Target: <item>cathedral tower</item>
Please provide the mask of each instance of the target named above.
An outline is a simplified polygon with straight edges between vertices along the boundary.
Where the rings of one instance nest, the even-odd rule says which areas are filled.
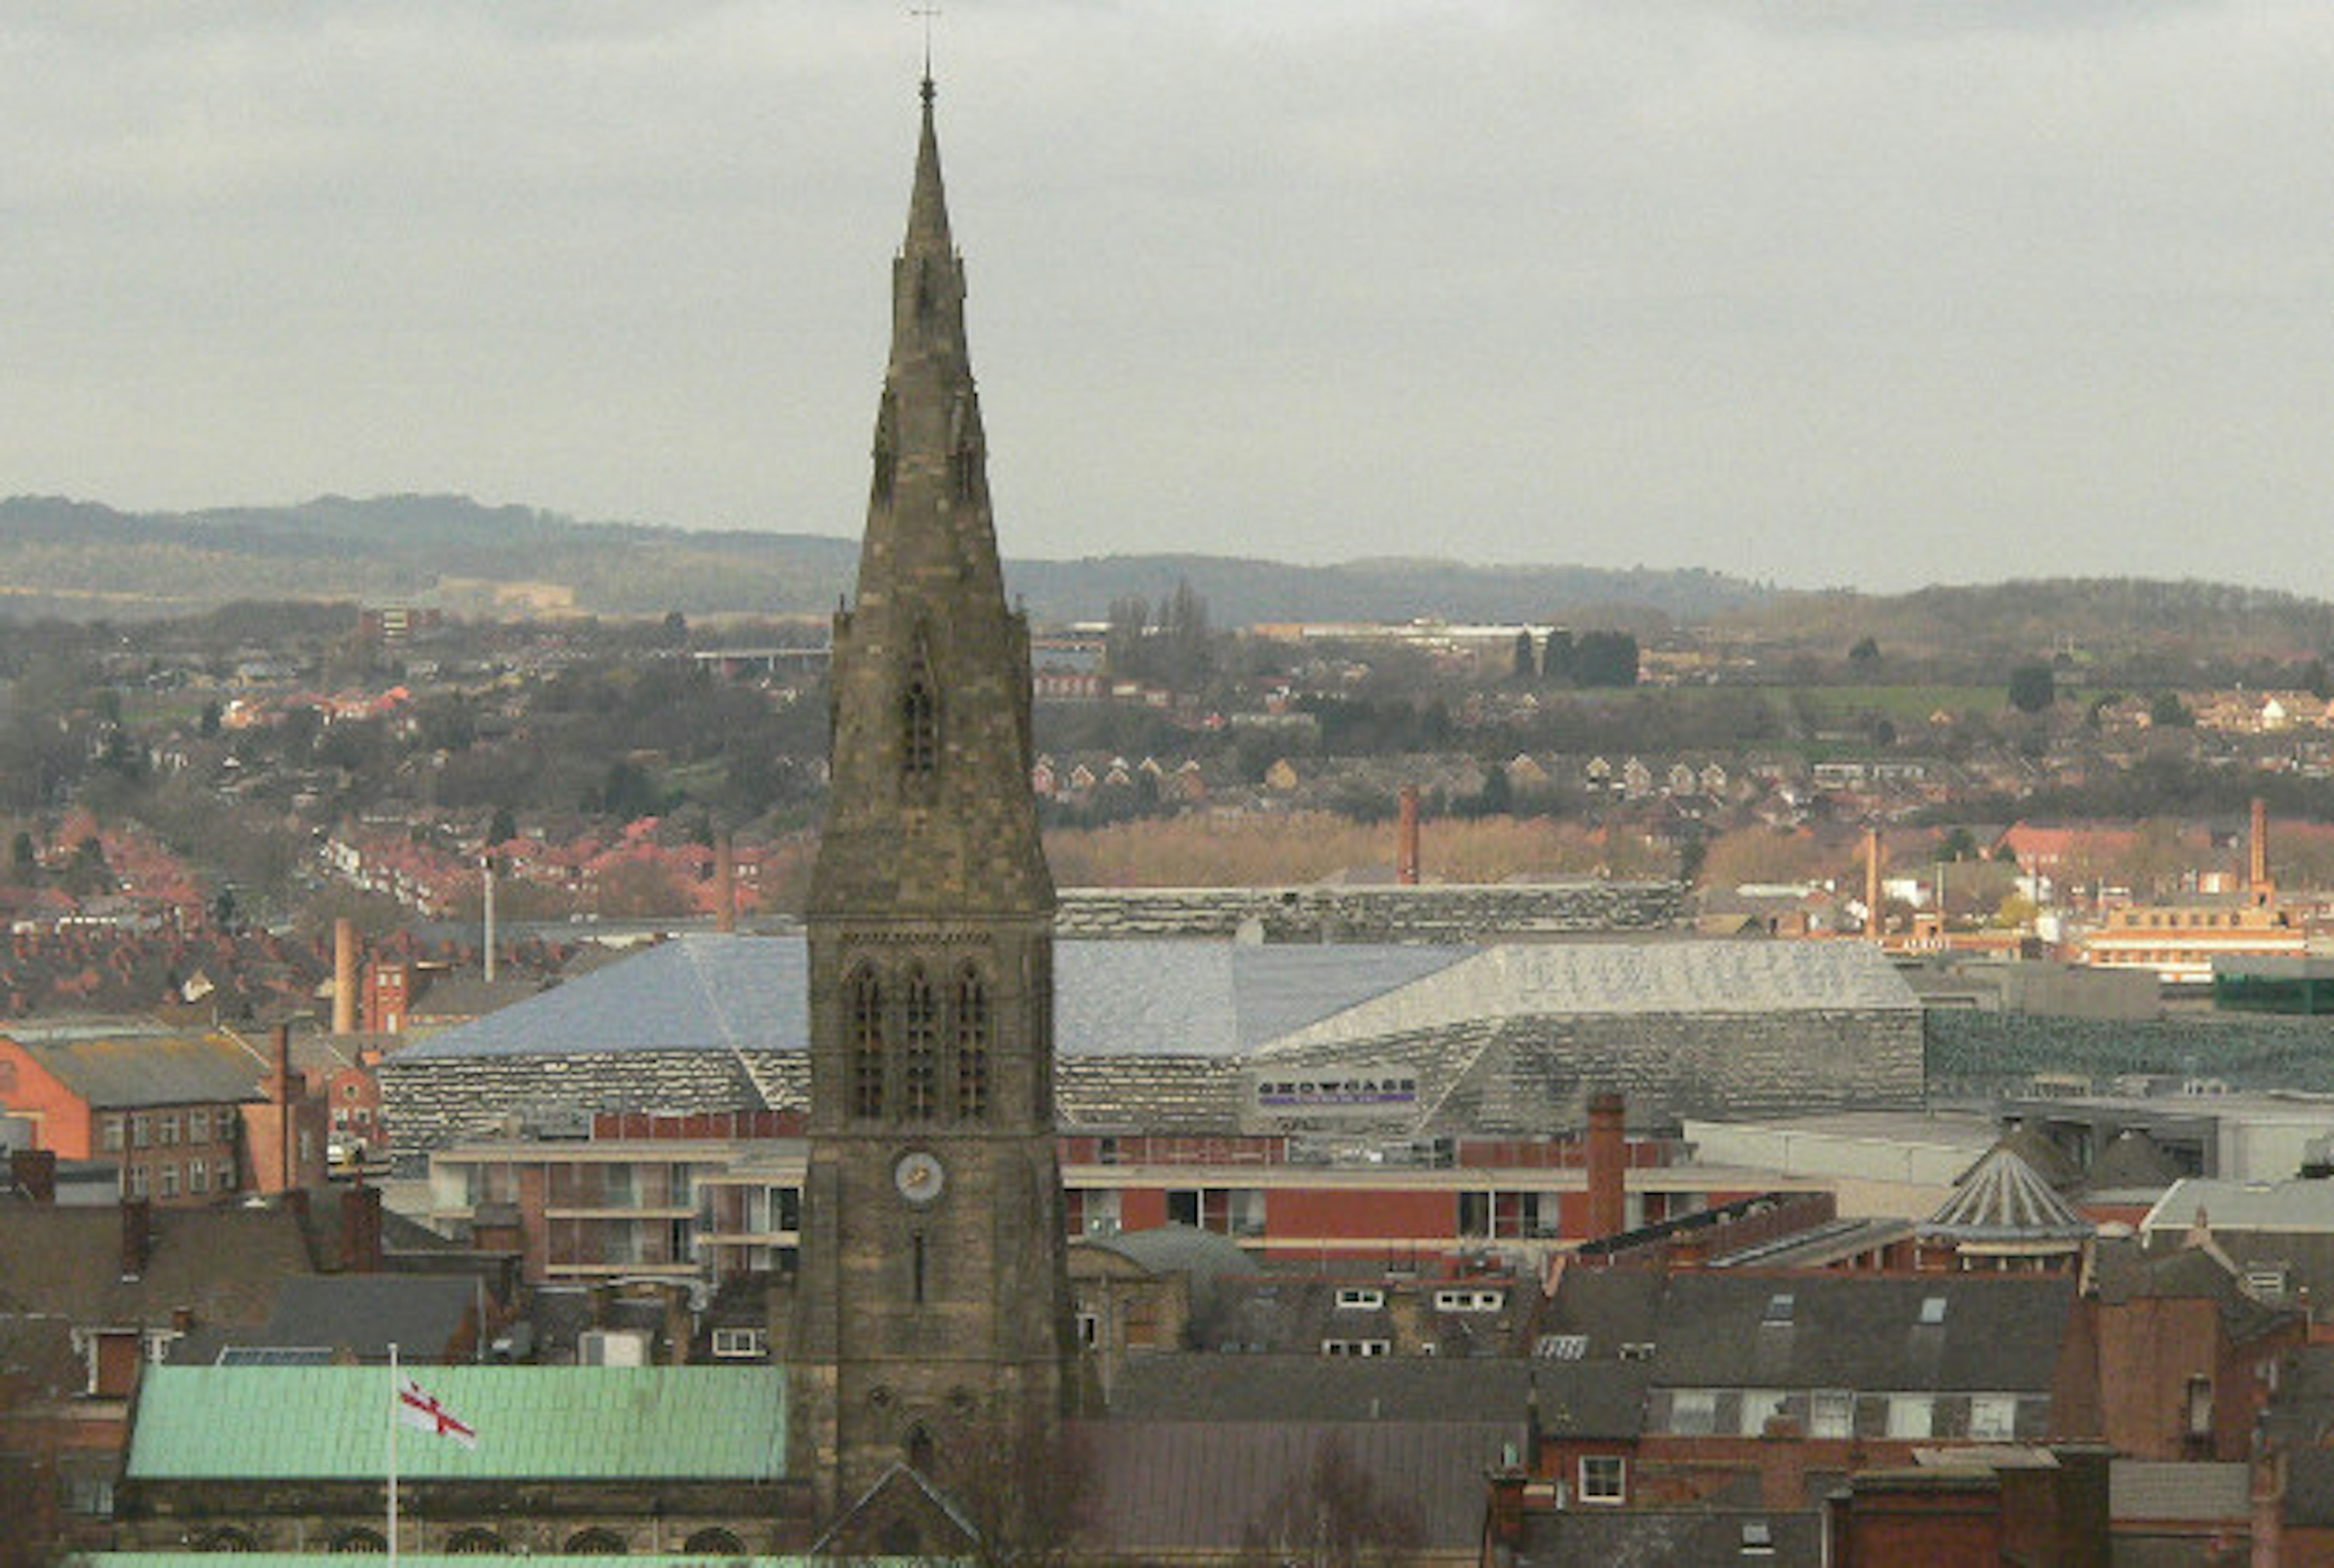
[[[790,1361],[795,1368],[794,1453],[829,1511],[849,1504],[901,1459],[945,1483],[1009,1434],[1054,1429],[1070,1390],[1071,1347],[1052,1073],[1052,884],[1040,846],[1031,791],[1030,665],[1027,620],[1007,606],[991,515],[981,423],[965,338],[963,265],[950,241],[928,77],[906,238],[892,267],[892,349],[875,424],[867,520],[854,606],[837,614],[833,630],[831,796],[809,899],[811,1144]]]

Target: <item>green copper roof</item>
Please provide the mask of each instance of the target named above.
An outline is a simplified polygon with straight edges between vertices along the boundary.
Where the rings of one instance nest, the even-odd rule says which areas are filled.
[[[420,1366],[405,1370],[479,1436],[475,1449],[410,1427],[397,1430],[399,1473],[414,1479],[642,1478],[780,1479],[786,1477],[786,1373],[776,1367],[586,1367]],[[127,1474],[132,1478],[371,1479],[385,1476],[393,1382],[386,1367],[165,1367],[148,1369],[139,1395]]]
[[[675,1554],[629,1555],[620,1559],[626,1568],[921,1568],[960,1562],[951,1558],[861,1557],[857,1558]],[[221,1568],[220,1554],[181,1551],[88,1553],[67,1560],[75,1568]],[[318,1552],[238,1554],[231,1557],[236,1568],[349,1568],[349,1555]],[[400,1568],[477,1568],[478,1556],[400,1552]],[[531,1568],[609,1568],[607,1555],[535,1554],[526,1559]]]
[[[920,1568],[959,1563],[960,1559],[931,1557],[825,1557],[670,1554],[628,1555],[620,1559],[626,1568]],[[221,1568],[221,1554],[185,1551],[87,1553],[67,1559],[73,1568]],[[317,1552],[233,1554],[234,1568],[349,1568],[349,1555]],[[477,1568],[478,1556],[400,1552],[400,1568]],[[539,1553],[525,1559],[531,1568],[609,1568],[609,1556]]]

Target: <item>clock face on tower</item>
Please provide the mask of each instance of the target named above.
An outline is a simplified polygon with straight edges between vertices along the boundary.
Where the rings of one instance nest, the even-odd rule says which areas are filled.
[[[910,1202],[920,1205],[931,1203],[940,1197],[945,1187],[945,1170],[937,1157],[927,1151],[911,1151],[901,1157],[894,1168],[895,1186],[902,1196]]]

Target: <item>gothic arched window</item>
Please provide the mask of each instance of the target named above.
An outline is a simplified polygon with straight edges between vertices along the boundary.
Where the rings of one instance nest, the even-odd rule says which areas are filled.
[[[934,988],[921,968],[911,970],[905,985],[902,1040],[902,1116],[906,1121],[931,1121],[936,1113],[938,1094],[939,1005]]]
[[[883,1112],[884,1074],[882,986],[872,970],[863,967],[854,974],[848,990],[848,1038],[854,1115],[862,1118],[880,1117]]]
[[[939,750],[937,700],[931,679],[921,664],[911,676],[900,697],[902,731],[902,768],[907,774],[916,777],[930,775],[937,767]]]
[[[987,988],[978,969],[969,966],[958,976],[953,1008],[957,1116],[966,1121],[985,1121],[988,1113],[990,1031],[989,1007]]]

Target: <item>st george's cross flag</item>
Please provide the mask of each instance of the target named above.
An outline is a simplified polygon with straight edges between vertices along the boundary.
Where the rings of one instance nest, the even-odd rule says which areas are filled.
[[[403,1378],[398,1383],[398,1415],[405,1425],[442,1437],[449,1438],[465,1448],[476,1448],[477,1441],[476,1430],[455,1415],[411,1378]]]

